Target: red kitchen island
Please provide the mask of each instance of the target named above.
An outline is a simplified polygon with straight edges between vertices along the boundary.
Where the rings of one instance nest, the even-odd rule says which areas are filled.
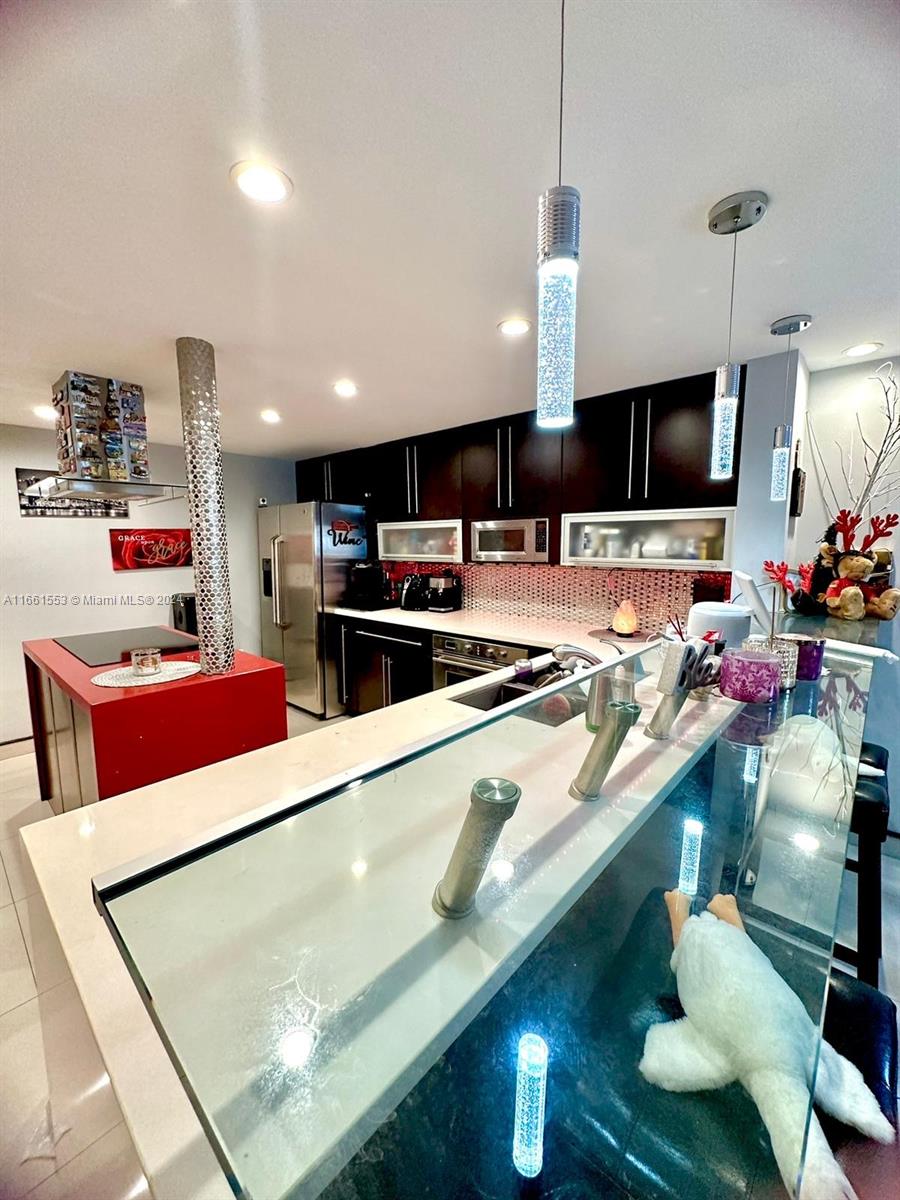
[[[123,662],[114,660],[106,666],[89,665],[51,638],[23,643],[33,732],[41,795],[57,814],[286,739],[287,733],[284,665],[237,650],[233,670],[225,675],[194,675],[182,680],[139,687],[100,687],[91,682],[92,677]],[[164,654],[165,661],[199,661],[197,650]]]

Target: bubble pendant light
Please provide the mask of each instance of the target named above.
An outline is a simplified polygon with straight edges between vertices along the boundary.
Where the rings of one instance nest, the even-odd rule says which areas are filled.
[[[749,191],[731,195],[718,202],[708,213],[708,227],[711,233],[734,236],[730,299],[727,359],[716,370],[709,476],[712,481],[724,481],[732,478],[734,471],[734,455],[740,382],[740,365],[731,362],[736,267],[737,234],[760,221],[766,213],[768,198],[762,191]]]
[[[792,335],[808,328],[813,318],[808,314],[797,314],[777,320],[770,326],[770,333],[775,336],[788,336],[786,357],[783,422],[775,427],[774,433],[770,485],[770,501],[781,502],[788,499],[790,487],[790,470],[792,435],[792,426],[787,420],[788,396],[791,363],[790,358]]]
[[[577,279],[580,244],[580,195],[576,188],[561,185],[565,46],[565,0],[561,0],[560,73],[558,183],[540,197],[538,215],[538,256],[537,425],[546,429],[563,428],[573,423]]]

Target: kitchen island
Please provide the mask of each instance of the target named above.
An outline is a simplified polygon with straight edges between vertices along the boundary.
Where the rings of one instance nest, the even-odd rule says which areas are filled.
[[[294,1181],[310,1197],[343,1171],[364,1169],[356,1153],[406,1095],[417,1091],[481,1009],[488,1013],[567,912],[575,912],[646,825],[653,838],[639,857],[655,887],[677,883],[681,816],[703,811],[711,849],[703,885],[720,885],[723,870],[750,852],[758,882],[741,898],[760,918],[771,911],[808,950],[807,1006],[822,1009],[821,964],[827,964],[846,840],[844,776],[835,779],[833,835],[814,860],[792,846],[789,834],[815,818],[770,782],[751,844],[729,843],[745,827],[733,805],[755,803],[756,789],[745,782],[761,748],[758,723],[738,725],[742,707],[724,699],[688,700],[670,744],[642,736],[655,704],[656,650],[648,648],[634,691],[642,712],[596,804],[573,801],[566,789],[592,741],[576,708],[558,728],[543,720],[550,697],[525,700],[505,714],[477,715],[455,701],[484,682],[466,683],[109,800],[85,830],[74,813],[25,830],[24,839],[49,916],[96,1040],[97,1066],[107,1073],[150,1185],[158,1199],[231,1196],[227,1175],[254,1196],[280,1196]],[[428,904],[465,812],[473,778],[503,773],[522,785],[524,798],[497,851],[505,870],[492,877],[476,912],[462,922],[442,923]],[[830,738],[839,726],[843,760],[856,764],[871,663],[837,655],[829,667]],[[134,962],[138,987],[90,898],[90,880],[112,872],[98,887]],[[637,910],[623,893],[604,908],[607,934],[623,947]],[[154,1029],[140,987],[173,1052],[171,1059]],[[328,1052],[320,1071],[313,1046],[320,1035]],[[130,929],[116,897],[135,907]],[[185,870],[171,870],[172,854],[181,855]],[[799,696],[807,715],[816,695]],[[498,1153],[506,1162],[506,1124]],[[410,748],[417,738],[442,744]]]

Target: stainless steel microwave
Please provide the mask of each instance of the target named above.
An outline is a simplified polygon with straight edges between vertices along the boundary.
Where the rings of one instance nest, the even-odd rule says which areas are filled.
[[[471,522],[472,562],[548,562],[549,522],[548,518],[512,518],[501,520]]]

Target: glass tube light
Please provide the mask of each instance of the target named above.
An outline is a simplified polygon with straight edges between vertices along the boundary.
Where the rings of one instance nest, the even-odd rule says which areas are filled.
[[[537,425],[546,429],[564,428],[574,421],[576,305],[580,232],[580,195],[574,187],[558,186],[548,190],[540,197],[538,224],[538,282]]]
[[[678,890],[689,896],[695,896],[698,889],[700,860],[703,831],[703,824],[697,819],[688,819],[684,822]]]
[[[513,1148],[513,1163],[519,1173],[526,1178],[534,1178],[540,1173],[543,1163],[543,1139],[545,1112],[547,1069],[549,1055],[547,1043],[536,1033],[524,1033],[518,1043],[515,1116]]]
[[[721,481],[731,479],[733,475],[737,414],[739,398],[740,365],[728,362],[717,367],[713,417],[712,442],[710,461],[710,480]]]
[[[777,502],[787,500],[789,491],[791,450],[791,438],[792,430],[790,425],[783,424],[776,427],[775,431],[772,458],[770,492],[770,501]]]

